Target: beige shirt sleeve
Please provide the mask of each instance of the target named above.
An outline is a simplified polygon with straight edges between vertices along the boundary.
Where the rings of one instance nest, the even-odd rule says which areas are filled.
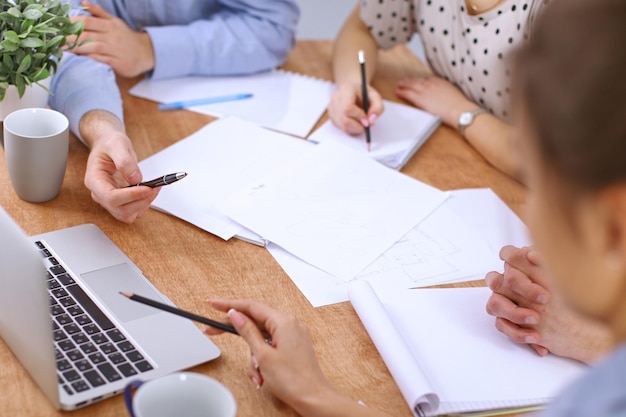
[[[368,27],[379,47],[383,49],[388,49],[400,44],[404,44],[410,41],[411,37],[417,31],[416,12],[418,0],[361,0],[360,15],[361,19]]]

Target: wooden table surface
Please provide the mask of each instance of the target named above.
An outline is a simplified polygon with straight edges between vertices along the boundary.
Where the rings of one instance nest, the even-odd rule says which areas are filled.
[[[88,150],[76,139],[71,137],[68,165],[60,197],[46,203],[36,204],[24,202],[15,195],[9,181],[3,151],[0,149],[0,203],[29,235],[85,223],[95,223],[131,258],[155,285],[180,307],[213,317],[218,317],[204,302],[209,297],[254,298],[295,315],[310,328],[316,351],[323,370],[333,385],[350,397],[396,416],[411,417],[411,413],[378,353],[349,303],[343,303],[314,309],[265,249],[234,239],[226,242],[181,220],[153,210],[130,226],[117,221],[92,200],[83,180]],[[524,188],[489,165],[452,129],[441,126],[403,170],[406,174],[444,190],[475,187],[490,187],[519,215],[523,207]],[[123,96],[127,129],[140,160],[191,134],[213,119],[207,116],[188,111],[158,112],[156,103],[129,96],[126,91],[140,79],[119,80]],[[223,382],[233,393],[238,403],[238,416],[290,416],[296,414],[262,390],[257,391],[246,375],[250,351],[241,339],[228,335],[212,338],[222,352],[222,357],[190,370],[211,376]],[[52,408],[4,343],[0,340],[0,416],[57,416],[65,414]],[[393,90],[398,80],[427,70],[407,49],[399,47],[384,53],[374,85],[388,100],[399,100]],[[304,41],[298,43],[285,65],[285,69],[332,81],[330,58],[332,45],[329,41]],[[120,395],[71,413],[75,416],[122,416],[127,415]],[[482,285],[479,281],[460,285]]]

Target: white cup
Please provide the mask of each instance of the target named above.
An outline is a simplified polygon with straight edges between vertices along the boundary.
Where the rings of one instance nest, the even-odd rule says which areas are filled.
[[[146,382],[136,381],[132,382],[126,386],[124,393],[127,408],[131,417],[235,417],[237,408],[235,400],[232,394],[223,384],[212,378],[197,373],[185,372],[178,372]],[[133,389],[138,387],[137,391],[132,395]]]
[[[60,192],[65,172],[68,154],[69,140],[69,123],[67,118],[62,114],[54,110],[42,108],[28,108],[15,111],[6,116],[3,122],[4,143],[6,160],[10,179],[16,193],[21,199],[35,203],[48,201],[56,197]]]

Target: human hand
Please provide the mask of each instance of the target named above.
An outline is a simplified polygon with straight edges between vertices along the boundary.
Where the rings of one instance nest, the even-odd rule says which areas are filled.
[[[158,194],[160,188],[153,189],[143,186],[126,188],[126,186],[139,183],[143,178],[137,163],[137,158],[129,138],[126,135],[120,121],[112,115],[103,111],[93,111],[86,114],[81,121],[80,128],[83,135],[91,145],[91,150],[88,158],[84,181],[85,186],[90,190],[92,198],[112,214],[116,219],[128,223],[132,223],[146,212]]]
[[[521,248],[506,245],[500,252],[500,257],[504,262],[504,273],[490,272],[485,278],[486,283],[493,292],[486,305],[486,309],[489,314],[496,317],[496,328],[518,343],[527,343],[541,356],[551,353],[589,363],[594,361],[608,350],[612,342],[610,334],[607,328],[580,315],[569,308],[558,294],[552,291],[547,275],[541,264],[538,252],[529,247]]]
[[[479,107],[474,103],[466,98],[464,94],[456,87],[451,83],[440,77],[428,75],[430,76],[419,76],[400,81],[397,86],[395,93],[415,106],[435,115],[441,118],[444,123],[456,129],[458,122],[461,113]]]
[[[349,83],[344,83],[339,85],[332,97],[328,107],[329,118],[334,124],[342,130],[352,135],[357,135],[363,133],[366,127],[373,126],[377,118],[383,113],[384,109],[383,101],[379,93],[373,88],[368,86],[368,100],[369,106],[367,115],[362,108],[362,93],[360,85]]]
[[[211,307],[223,312],[228,312],[229,321],[249,345],[252,359],[248,371],[248,375],[257,388],[264,386],[274,395],[292,407],[302,415],[308,415],[306,408],[312,403],[324,403],[323,398],[327,400],[336,394],[329,385],[320,368],[315,355],[308,329],[292,316],[273,309],[259,302],[248,300],[208,300]],[[209,327],[204,332],[209,335],[215,335],[223,332]],[[266,343],[269,336],[271,344]]]
[[[83,55],[111,66],[116,73],[124,77],[132,77],[154,69],[154,53],[149,35],[145,32],[134,31],[122,20],[108,13],[101,6],[85,1],[81,4],[92,16],[76,16],[71,19],[75,21],[84,21],[84,29],[79,40],[91,40],[71,50],[78,55]],[[76,39],[68,37],[68,44],[72,44]]]

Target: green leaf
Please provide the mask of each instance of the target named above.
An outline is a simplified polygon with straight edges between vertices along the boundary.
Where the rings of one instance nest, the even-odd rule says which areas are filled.
[[[26,55],[22,61],[21,61],[19,66],[16,72],[18,74],[20,74],[28,70],[31,66],[32,59],[30,55]]]
[[[71,34],[78,35],[82,33],[83,27],[83,22],[81,21],[76,21],[67,27],[64,32],[68,34]]]
[[[8,41],[5,40],[0,42],[0,48],[5,51],[8,52],[12,52],[16,51],[19,47],[19,44],[18,44]]]
[[[42,11],[39,9],[33,9],[35,8],[29,9],[27,8],[23,14],[27,19],[37,20],[41,18],[43,15]]]
[[[49,48],[51,48],[55,47],[65,40],[65,36],[59,35],[51,39],[46,43],[46,47]]]
[[[13,17],[17,18],[21,18],[22,16],[22,14],[18,8],[14,7],[10,7],[7,11],[7,14]]]
[[[2,65],[9,71],[13,71],[14,66],[14,62],[11,55],[7,53],[5,53],[4,55],[3,53]]]
[[[16,80],[16,84],[15,84],[18,91],[18,95],[20,98],[23,97],[25,91],[26,85],[26,83],[24,77],[20,75],[17,75]]]
[[[44,46],[44,41],[38,38],[29,37],[20,41],[20,46],[24,48],[36,48]]]
[[[47,78],[51,75],[49,71],[44,67],[42,67],[39,71],[32,76],[32,80],[35,82],[37,82],[43,80]]]
[[[33,28],[34,22],[33,20],[27,19],[25,20],[24,20],[20,26],[20,32],[19,36],[20,38],[24,38],[28,36],[31,32]]]
[[[19,37],[16,32],[12,30],[8,30],[3,33],[4,38],[9,41],[13,43],[18,44],[20,41]]]

